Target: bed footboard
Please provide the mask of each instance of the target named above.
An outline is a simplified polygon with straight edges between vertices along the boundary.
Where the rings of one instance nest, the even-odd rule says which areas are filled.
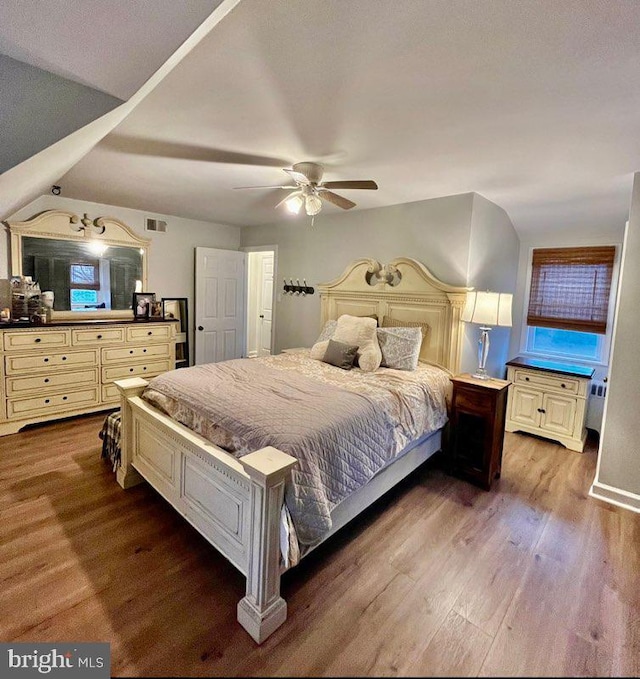
[[[140,398],[148,382],[139,377],[116,382],[121,394],[122,429],[121,434],[121,465],[117,473],[118,483],[126,489],[146,480],[214,546],[247,577],[246,595],[238,604],[237,619],[257,643],[261,643],[287,619],[287,604],[280,595],[280,516],[286,481],[296,461],[292,456],[272,447],[263,448],[238,460],[151,406]]]

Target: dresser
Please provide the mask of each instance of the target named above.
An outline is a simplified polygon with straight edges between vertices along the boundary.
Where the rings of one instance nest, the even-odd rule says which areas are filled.
[[[567,448],[579,452],[583,451],[587,433],[585,425],[589,384],[594,372],[594,368],[519,356],[507,363],[507,377],[512,383],[509,391],[507,411],[506,431],[512,432],[521,431],[537,435],[559,442]]]
[[[175,367],[176,321],[159,322],[82,321],[75,323],[58,323],[41,326],[14,327],[8,326],[0,330],[0,363],[2,396],[0,400],[0,436],[18,432],[24,425],[118,407],[119,393],[113,381],[128,377],[153,377]]]

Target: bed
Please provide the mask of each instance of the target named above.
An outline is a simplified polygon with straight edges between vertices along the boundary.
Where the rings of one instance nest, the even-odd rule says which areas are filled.
[[[237,619],[257,643],[261,643],[287,619],[286,603],[280,594],[280,574],[315,548],[440,449],[442,428],[447,417],[435,411],[419,417],[410,405],[378,427],[368,421],[354,438],[311,437],[324,457],[318,465],[305,439],[286,435],[286,418],[282,402],[273,412],[266,406],[265,393],[281,390],[307,408],[307,419],[324,412],[323,425],[357,421],[363,404],[373,412],[382,410],[384,382],[408,382],[409,393],[429,394],[422,385],[423,376],[443,387],[448,371],[458,372],[462,339],[460,316],[468,289],[451,286],[436,279],[420,262],[401,257],[385,265],[370,259],[356,260],[335,281],[317,286],[321,300],[321,325],[344,316],[374,316],[405,324],[420,323],[429,330],[420,347],[420,365],[413,375],[389,375],[401,371],[381,369],[367,376],[356,370],[351,375],[311,359],[309,349],[261,359],[243,359],[173,372],[181,377],[155,378],[152,384],[139,378],[120,381],[122,427],[120,464],[116,478],[124,489],[146,480],[247,578],[246,596],[238,603]],[[328,462],[344,457],[357,439],[364,448],[364,481],[332,485],[306,493]],[[223,427],[215,433],[207,429],[206,389],[221,395]],[[268,428],[276,418],[283,429]]]

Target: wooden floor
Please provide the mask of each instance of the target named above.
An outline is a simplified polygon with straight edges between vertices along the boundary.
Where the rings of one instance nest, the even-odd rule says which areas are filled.
[[[446,475],[432,463],[417,472],[285,576],[282,593],[289,605],[289,621],[259,648],[235,621],[236,604],[244,593],[244,578],[146,485],[122,492],[101,456],[98,434],[103,414],[39,427],[0,440],[0,641],[110,641],[113,676],[469,675],[592,676],[640,674],[640,516],[588,498],[587,492],[595,470],[595,445],[582,455],[527,435],[507,433],[502,477],[488,493]]]

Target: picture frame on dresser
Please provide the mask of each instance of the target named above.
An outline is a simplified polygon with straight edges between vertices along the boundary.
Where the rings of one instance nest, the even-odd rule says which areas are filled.
[[[133,295],[132,305],[134,320],[139,321],[143,321],[148,320],[150,316],[151,304],[156,301],[155,298],[155,293],[147,292],[134,292]]]

